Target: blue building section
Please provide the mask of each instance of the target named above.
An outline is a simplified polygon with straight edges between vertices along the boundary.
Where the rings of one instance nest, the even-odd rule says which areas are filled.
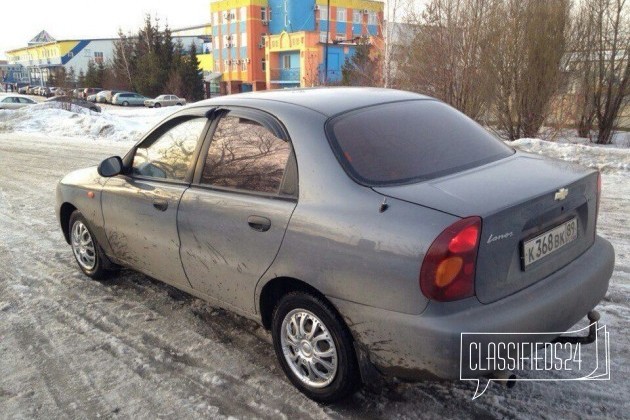
[[[355,52],[355,46],[349,46],[329,45],[328,52],[328,73],[327,82],[340,82],[342,79],[342,69],[345,62],[353,56]],[[324,79],[326,62],[324,62],[319,66],[319,70],[322,80]],[[347,52],[344,51],[347,47]]]
[[[271,19],[269,24],[270,34],[279,34],[284,31],[289,32],[310,31],[314,31],[316,26],[315,17],[315,0],[302,0],[298,1],[276,0],[269,0],[269,6],[271,10]]]
[[[336,30],[337,34],[344,34],[346,33],[346,29],[347,23],[345,22],[337,22],[336,25]]]

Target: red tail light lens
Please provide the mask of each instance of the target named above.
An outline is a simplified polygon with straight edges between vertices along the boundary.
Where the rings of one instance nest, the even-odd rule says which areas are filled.
[[[474,295],[474,284],[475,270],[481,227],[481,218],[474,216],[457,221],[442,232],[434,241],[425,255],[420,272],[420,287],[424,295],[431,299],[439,301],[451,301],[466,298]]]

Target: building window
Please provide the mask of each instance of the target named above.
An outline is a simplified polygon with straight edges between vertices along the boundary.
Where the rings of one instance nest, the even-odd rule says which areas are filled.
[[[94,52],[94,61],[98,64],[100,64],[104,62],[104,57],[103,52]]]
[[[247,7],[243,6],[245,7],[241,7],[240,12],[240,20],[245,21],[247,20]]]
[[[291,67],[291,58],[289,55],[285,55],[284,57],[283,55],[283,69],[290,69]]]
[[[322,31],[321,33],[320,31],[320,42],[322,43],[326,43],[328,39],[328,33],[326,31]]]
[[[248,68],[247,63],[247,62],[244,58],[241,62],[241,71],[247,71]]]
[[[348,19],[347,18],[346,8],[337,7],[337,21],[340,22],[344,22]]]
[[[345,39],[345,35],[343,34],[337,34],[335,39],[338,41],[344,41]]]
[[[377,20],[377,13],[374,11],[369,11],[368,14],[368,24],[371,25],[375,25],[378,23]]]
[[[219,17],[219,13],[218,12],[214,12],[212,15],[212,25],[219,25],[220,23]]]
[[[328,20],[328,7],[326,6],[319,6],[320,8],[319,16],[320,14],[320,20]]]
[[[242,32],[241,35],[241,41],[240,46],[242,47],[246,47],[247,45],[247,32]]]
[[[266,72],[266,61],[267,60],[263,59],[261,61],[261,67],[263,72]]]
[[[263,21],[267,21],[268,19],[267,9],[266,7],[262,7],[261,10],[261,20]]]
[[[353,12],[353,23],[358,24],[362,23],[363,21],[362,17],[363,15],[362,11],[354,9]]]

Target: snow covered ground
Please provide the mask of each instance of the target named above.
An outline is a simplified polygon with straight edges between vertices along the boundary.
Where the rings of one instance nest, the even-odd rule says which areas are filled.
[[[80,272],[54,218],[54,186],[68,171],[96,164],[107,156],[124,153],[143,129],[164,116],[150,109],[119,109],[96,116],[84,113],[50,114],[0,112],[0,418],[159,418],[241,417],[252,418],[532,418],[627,418],[627,401],[630,397],[630,340],[627,333],[630,312],[630,238],[627,218],[630,212],[630,149],[545,143],[531,138],[514,143],[517,148],[603,168],[603,191],[598,231],[615,245],[617,263],[606,299],[597,307],[611,335],[612,381],[574,382],[522,382],[510,391],[492,383],[485,395],[471,402],[475,385],[467,382],[391,384],[377,394],[363,391],[341,404],[323,407],[303,397],[288,383],[276,362],[269,335],[257,325],[132,271],[124,270],[111,280],[100,282],[88,281]],[[104,130],[93,129],[108,121],[114,127]]]
[[[116,141],[135,141],[150,128],[159,121],[178,109],[174,107],[169,107],[154,109],[141,107],[128,108],[108,106],[103,107],[103,112],[99,113],[77,106],[72,106],[72,112],[60,108],[61,104],[57,102],[47,102],[17,110],[0,110],[0,133],[45,133],[50,136],[76,137],[94,139],[104,139]]]

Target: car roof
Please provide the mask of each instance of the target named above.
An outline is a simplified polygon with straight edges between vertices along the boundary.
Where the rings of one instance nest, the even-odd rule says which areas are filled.
[[[292,104],[308,108],[327,116],[331,116],[355,109],[384,103],[408,100],[433,99],[433,98],[411,92],[380,88],[350,87],[320,87],[316,88],[283,89],[237,94],[201,101],[196,105],[214,105],[220,102],[227,102],[236,105],[243,100],[243,104],[249,100],[261,100],[274,101]]]

